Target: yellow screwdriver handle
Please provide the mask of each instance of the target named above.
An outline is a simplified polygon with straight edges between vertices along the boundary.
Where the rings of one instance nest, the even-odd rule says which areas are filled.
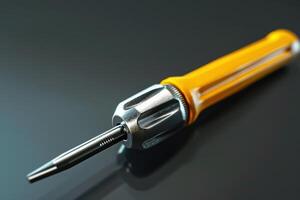
[[[170,77],[160,82],[163,84],[170,84],[176,87],[182,94],[188,103],[189,111],[189,116],[188,123],[190,124],[196,120],[200,112],[204,109],[235,93],[277,69],[281,67],[300,51],[299,40],[295,34],[287,30],[283,30],[279,29],[272,32],[262,39],[247,46],[220,58],[193,71],[183,76],[177,77]]]

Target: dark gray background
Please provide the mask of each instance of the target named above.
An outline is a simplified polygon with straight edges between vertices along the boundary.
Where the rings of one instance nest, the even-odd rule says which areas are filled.
[[[235,96],[228,99],[203,113],[196,124],[161,146],[153,153],[143,155],[137,162],[147,158],[167,161],[160,164],[148,175],[135,175],[116,165],[117,145],[79,165],[65,172],[33,184],[26,183],[25,174],[62,152],[111,127],[111,116],[118,102],[140,90],[171,75],[181,75],[218,57],[258,39],[274,29],[281,28],[288,28],[300,34],[300,4],[298,0],[266,1],[211,1],[188,2],[162,1],[145,3],[140,1],[70,2],[31,3],[27,1],[0,3],[0,154],[1,158],[0,173],[0,199],[190,199],[300,199],[300,150],[299,103],[300,63],[299,58],[286,68],[275,73]],[[152,165],[145,162],[143,169]]]

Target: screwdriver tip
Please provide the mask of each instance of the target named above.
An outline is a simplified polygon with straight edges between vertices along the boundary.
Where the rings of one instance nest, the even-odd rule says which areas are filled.
[[[27,175],[27,180],[31,183],[32,183],[46,177],[51,175],[57,172],[58,169],[56,165],[54,165],[52,161],[49,162],[43,165],[37,169],[33,171]]]
[[[107,131],[79,145],[60,155],[48,162],[32,172],[27,175],[27,178],[30,183],[32,183],[39,180],[57,173],[69,168],[75,165],[97,153],[107,148],[116,143],[126,139],[126,134],[123,130],[123,125],[118,125]]]

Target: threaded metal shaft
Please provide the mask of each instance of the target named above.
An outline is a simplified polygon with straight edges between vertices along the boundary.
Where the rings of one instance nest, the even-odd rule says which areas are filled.
[[[28,181],[33,182],[39,180],[46,177],[64,170],[69,168],[99,152],[117,143],[126,138],[126,134],[123,130],[123,125],[118,125],[107,131],[79,145],[60,155],[45,164],[36,170],[27,175]]]

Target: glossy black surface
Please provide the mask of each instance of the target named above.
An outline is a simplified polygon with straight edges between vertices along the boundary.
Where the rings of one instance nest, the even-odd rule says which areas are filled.
[[[238,94],[204,112],[193,126],[181,132],[178,136],[148,152],[141,154],[129,151],[117,157],[117,145],[75,167],[62,173],[30,185],[25,178],[26,174],[55,156],[111,127],[111,116],[118,102],[144,88],[172,75],[180,75],[258,39],[275,28],[288,28],[300,34],[300,2],[295,0],[275,1],[239,1],[149,2],[132,1],[88,2],[68,2],[31,3],[27,1],[20,2],[0,3],[0,154],[1,158],[0,173],[0,199],[198,199],[299,199],[300,159],[299,96],[300,72],[300,57],[286,68],[275,73]],[[116,160],[122,163],[127,156],[126,166],[121,167]]]

